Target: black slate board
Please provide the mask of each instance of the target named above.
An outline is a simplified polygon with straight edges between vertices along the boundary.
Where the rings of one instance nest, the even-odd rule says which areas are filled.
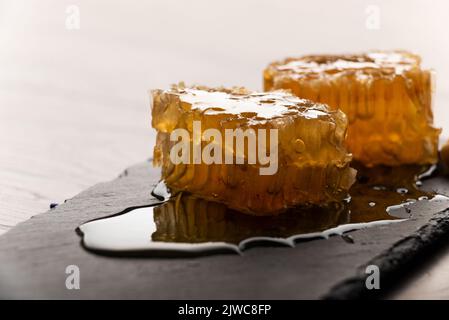
[[[111,215],[131,206],[148,205],[158,200],[148,197],[159,176],[159,169],[153,169],[149,161],[128,169],[116,180],[96,185],[46,213],[37,216],[21,224],[0,238],[0,298],[122,298],[179,299],[265,299],[339,298],[359,298],[374,292],[365,288],[365,265],[377,264],[381,272],[381,292],[387,288],[394,278],[412,263],[419,262],[420,257],[434,246],[449,233],[449,211],[445,211],[434,214],[428,207],[408,221],[351,232],[354,243],[349,243],[338,236],[299,243],[295,248],[277,247],[260,247],[247,250],[243,255],[223,254],[191,258],[122,258],[97,255],[83,249],[80,244],[80,238],[75,232],[76,227],[88,220]],[[67,290],[65,284],[66,276],[65,272],[67,265],[77,265],[80,269],[80,290]],[[449,182],[443,178],[433,178],[425,182],[426,188],[435,189],[444,194],[449,193]]]

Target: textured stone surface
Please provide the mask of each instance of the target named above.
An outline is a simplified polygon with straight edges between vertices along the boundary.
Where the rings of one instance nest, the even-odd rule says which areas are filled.
[[[88,220],[116,213],[128,207],[149,204],[157,200],[149,197],[152,187],[157,180],[158,172],[147,162],[130,168],[116,180],[96,185],[48,212],[21,224],[0,238],[0,298],[153,298],[157,299],[172,298],[176,299],[189,298],[215,299],[219,298],[248,299],[273,298],[277,299],[361,297],[368,292],[364,288],[365,264],[377,263],[381,270],[381,287],[386,288],[393,275],[418,258],[449,231],[449,215],[446,211],[433,215],[431,205],[408,221],[351,232],[354,243],[350,243],[337,236],[325,240],[321,239],[299,243],[295,248],[273,247],[262,247],[249,249],[242,255],[226,254],[189,258],[123,258],[100,256],[84,250],[80,244],[80,237],[74,232],[77,226]],[[72,263],[80,267],[81,290],[67,290],[65,286],[65,268]],[[438,178],[426,182],[425,186],[447,192],[446,179]]]

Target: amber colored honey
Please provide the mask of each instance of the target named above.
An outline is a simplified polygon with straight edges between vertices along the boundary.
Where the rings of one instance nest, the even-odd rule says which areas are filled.
[[[298,98],[285,92],[265,93],[252,92],[242,89],[233,89],[185,88],[176,86],[169,90],[156,90],[152,92],[152,125],[158,132],[154,155],[154,164],[162,166],[162,178],[173,191],[186,191],[204,199],[220,202],[235,210],[255,215],[270,215],[279,213],[290,207],[298,205],[324,205],[331,202],[338,202],[347,196],[347,191],[353,182],[355,171],[349,167],[351,157],[344,144],[347,122],[346,118],[341,111],[329,111],[326,106]],[[192,133],[192,121],[200,121],[203,129],[214,128],[224,134],[224,129],[278,129],[278,171],[272,175],[260,175],[260,164],[225,164],[207,163],[193,164],[174,164],[169,155],[171,149],[176,142],[170,141],[170,135],[173,130],[183,128]]]
[[[449,198],[419,189],[417,184],[428,190],[433,189],[432,175],[438,171],[426,170],[426,166],[407,165],[396,167],[381,166],[368,169],[355,162],[358,171],[356,181],[350,190],[351,196],[340,203],[333,203],[325,207],[297,207],[291,208],[279,215],[259,217],[241,213],[228,208],[224,204],[204,200],[186,193],[171,194],[161,181],[151,194],[164,202],[151,206],[133,207],[103,219],[90,221],[80,226],[77,231],[83,238],[83,247],[98,254],[129,256],[178,256],[212,254],[218,252],[240,252],[252,247],[267,244],[293,246],[296,242],[341,235],[346,242],[351,243],[368,240],[363,234],[353,237],[345,232],[388,224],[401,223],[406,219],[416,218],[424,214],[430,216],[445,209],[449,204]],[[419,181],[424,176],[430,180]]]
[[[421,68],[419,56],[401,51],[393,52],[373,52],[357,55],[321,55],[292,58],[270,64],[264,72],[264,90],[288,89],[300,97],[327,104],[334,109],[340,109],[347,115],[349,122],[347,144],[355,159],[366,166],[381,165],[395,166],[405,164],[431,164],[437,162],[438,152],[438,137],[441,130],[433,128],[432,101],[432,71]]]
[[[351,197],[339,203],[334,203],[325,207],[294,207],[277,216],[258,217],[242,214],[228,208],[223,204],[207,201],[181,192],[168,201],[159,206],[154,207],[154,220],[156,229],[152,236],[152,241],[192,243],[207,242],[225,242],[237,244],[246,239],[257,236],[266,237],[287,238],[294,235],[315,233],[345,224],[364,223],[382,220],[394,220],[400,218],[409,218],[417,213],[412,209],[401,216],[391,215],[387,212],[388,208],[412,201],[418,201],[424,197],[430,199],[434,194],[420,190],[416,185],[417,177],[426,170],[426,167],[411,165],[396,167],[379,166],[371,168],[364,167],[357,163],[353,163],[358,170],[356,181],[350,190]]]

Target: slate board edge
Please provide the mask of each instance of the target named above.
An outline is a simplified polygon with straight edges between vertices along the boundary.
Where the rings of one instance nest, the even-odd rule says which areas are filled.
[[[356,274],[352,277],[344,280],[337,284],[325,295],[321,298],[328,300],[343,300],[350,299],[379,298],[395,284],[406,266],[413,266],[420,263],[420,259],[425,258],[428,253],[432,252],[440,246],[449,236],[449,210],[445,210],[432,217],[427,224],[418,229],[415,233],[405,237],[396,243],[390,248],[358,268]],[[368,265],[374,265],[378,266],[381,274],[381,286],[380,290],[367,290],[365,283],[367,276],[365,270]]]
[[[382,297],[391,286],[398,282],[397,277],[404,267],[419,263],[420,258],[425,257],[427,252],[430,252],[439,247],[444,239],[449,238],[449,208],[434,215],[427,224],[421,227],[414,233],[401,239],[390,248],[361,266],[357,268],[356,274],[352,277],[343,280],[332,287],[330,291],[320,298],[326,300],[348,300],[353,299],[376,298]],[[377,265],[381,271],[383,281],[381,290],[367,290],[365,283],[367,275],[365,271],[368,265]],[[131,166],[118,175],[116,179],[127,177]],[[152,162],[152,158],[148,158],[146,162]]]
[[[328,292],[320,297],[323,299],[356,299],[382,296],[391,282],[392,282],[397,274],[404,270],[404,267],[417,262],[425,254],[442,244],[442,240],[449,238],[449,209],[437,213],[432,215],[426,224],[410,235],[403,237],[391,247],[367,262],[355,267],[356,271],[352,277],[347,277],[342,280],[331,288]],[[366,276],[365,267],[370,264],[374,264],[380,267],[382,280],[381,290],[366,290],[365,283]],[[124,170],[118,177],[109,181],[97,183],[71,198],[67,199],[69,201],[98,186],[108,184],[126,177],[133,171],[133,167],[141,166],[143,163]],[[42,214],[51,214],[52,209]],[[27,223],[26,221],[19,224]],[[144,162],[148,163],[148,160]]]

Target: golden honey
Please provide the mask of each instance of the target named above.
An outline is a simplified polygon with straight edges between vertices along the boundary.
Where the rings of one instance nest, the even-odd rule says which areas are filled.
[[[162,178],[173,192],[185,191],[205,199],[220,202],[235,210],[255,215],[270,215],[279,213],[292,206],[324,205],[328,203],[341,201],[347,195],[347,191],[354,181],[355,171],[348,166],[352,158],[347,151],[344,143],[346,135],[347,120],[344,114],[338,110],[330,111],[327,106],[299,98],[283,91],[277,91],[266,93],[252,92],[242,88],[227,89],[219,88],[193,87],[189,88],[179,85],[167,90],[152,90],[152,125],[157,131],[157,139],[154,151],[154,165],[162,165]],[[249,137],[245,142],[248,148],[239,153],[237,149],[230,149],[228,144],[213,140],[208,140],[203,136],[195,136],[195,123],[200,123],[202,130],[213,129],[225,138],[227,129],[258,132],[277,130],[277,141],[258,136],[257,150],[261,148],[260,141],[272,151],[271,147],[275,145],[277,154],[276,161],[276,171],[271,174],[260,174],[265,165],[258,159],[253,164],[249,161],[252,153],[249,149]],[[182,129],[187,132],[191,149],[207,150],[213,143],[216,152],[218,147],[222,157],[221,162],[207,163],[203,161],[195,162],[193,155],[189,153],[188,163],[174,163],[171,150],[178,144],[177,140],[173,141],[172,136],[176,129]],[[243,162],[225,163],[224,155],[230,153],[235,159],[243,157]]]
[[[228,209],[224,204],[203,200],[192,195],[180,195],[153,209],[153,217],[156,228],[151,237],[153,241],[191,243],[212,242],[224,242],[236,244],[253,237],[264,237],[287,238],[294,235],[318,232],[346,223],[350,223],[351,216],[346,203],[334,203],[330,206],[325,208],[319,207],[300,208],[288,210],[280,215],[261,217],[244,214]]]
[[[288,89],[299,97],[327,104],[333,109],[340,109],[347,115],[349,123],[347,145],[354,158],[366,166],[383,165],[396,166],[406,164],[432,164],[438,160],[438,138],[440,130],[433,127],[432,100],[432,71],[421,68],[421,60],[419,56],[403,51],[384,52],[375,51],[364,54],[354,55],[315,55],[292,58],[270,64],[264,72],[264,90]]]

